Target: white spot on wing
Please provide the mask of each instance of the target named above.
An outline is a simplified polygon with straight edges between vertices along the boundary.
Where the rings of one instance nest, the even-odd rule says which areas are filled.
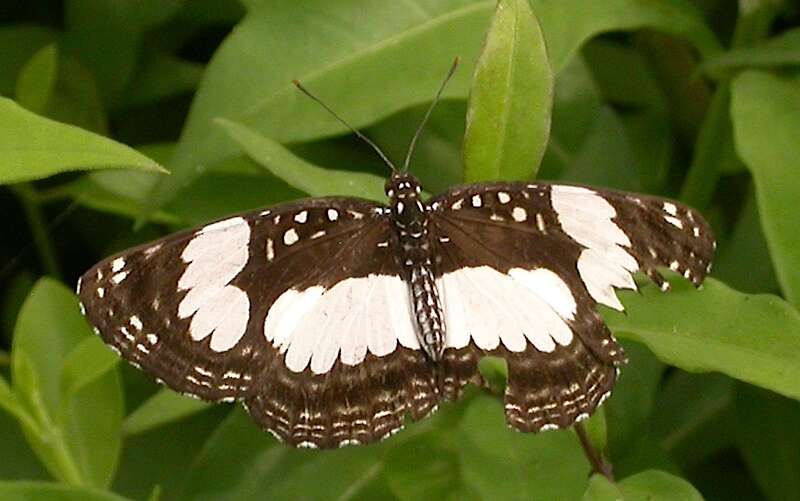
[[[665,212],[672,216],[676,216],[677,214],[677,208],[675,204],[668,202],[664,202],[663,204],[663,208]]]
[[[338,210],[331,208],[327,210],[327,215],[328,219],[332,222],[337,220],[339,216]]]
[[[482,206],[482,200],[480,194],[476,194],[472,196],[471,201],[473,207],[478,208]]]
[[[248,247],[250,238],[250,227],[243,218],[237,217],[207,226],[197,233],[181,254],[182,260],[188,264],[178,282],[178,289],[189,291],[178,306],[178,318],[187,318],[206,305],[213,308],[212,301],[228,283],[233,280],[246,265],[249,255]]]
[[[625,250],[632,245],[628,237],[612,219],[617,215],[614,207],[600,195],[589,189],[570,186],[552,186],[551,191],[552,204],[562,228],[568,235],[586,248],[578,259],[578,271],[591,296],[599,303],[620,310],[624,309],[614,293],[613,287],[636,289],[631,274],[639,268],[637,260]]]
[[[524,222],[527,218],[527,212],[524,208],[520,207],[515,207],[512,211],[512,218],[517,222]]]
[[[290,246],[297,242],[300,239],[297,233],[292,227],[284,233],[283,237],[283,241],[285,245]]]
[[[683,222],[679,219],[675,217],[669,216],[665,216],[664,219],[669,223],[675,226],[680,229],[684,228],[683,227]]]
[[[577,308],[576,302],[568,286],[557,274],[550,270],[545,268],[540,268],[532,270],[527,270],[519,268],[509,270],[509,275],[551,306],[559,315],[561,318],[570,320],[574,319]]]
[[[272,239],[271,238],[267,238],[266,247],[266,255],[267,261],[272,261],[274,258],[274,243]]]
[[[148,258],[162,247],[162,244],[157,244],[145,249],[144,254],[146,258]]]
[[[137,330],[141,331],[143,327],[143,323],[141,321],[138,316],[134,315],[130,317],[129,321],[131,325],[132,326]]]
[[[620,311],[625,309],[616,296],[613,287],[625,288],[635,290],[636,286],[631,275],[627,270],[608,261],[603,253],[595,249],[590,248],[584,250],[579,257],[577,265],[580,275],[589,293],[595,301]]]
[[[545,233],[546,232],[546,228],[543,216],[542,217],[541,213],[537,213],[536,215],[536,219],[537,227],[538,228],[540,232]]]
[[[122,257],[117,257],[112,263],[112,273],[116,273],[120,271],[124,268],[125,264],[125,259]]]
[[[501,191],[497,193],[497,195],[498,201],[502,204],[504,204],[508,203],[511,199],[510,195],[505,192]]]
[[[126,279],[128,275],[128,271],[122,271],[118,273],[117,273],[111,277],[111,282],[115,284],[119,284],[120,283]]]
[[[250,304],[246,294],[241,289],[229,285],[217,291],[215,295],[208,303],[198,310],[192,319],[189,330],[192,340],[199,341],[211,335],[210,346],[212,350],[219,352],[227,351],[235,346],[244,335],[249,317],[249,308]]]
[[[302,291],[288,290],[280,296],[269,310],[264,326],[265,338],[282,352],[286,352],[285,363],[291,371],[300,372],[309,367],[316,374],[323,374],[329,371],[338,358],[343,364],[354,365],[362,362],[368,352],[378,356],[384,356],[394,351],[398,343],[408,348],[419,349],[419,345],[414,329],[412,313],[407,286],[399,277],[382,275],[371,275],[364,277],[347,279],[338,283],[328,290],[318,286],[309,288]]]
[[[522,352],[529,342],[539,351],[552,352],[557,344],[569,344],[573,336],[571,329],[558,313],[556,308],[566,311],[570,306],[563,290],[545,273],[517,279],[486,266],[472,268],[465,268],[445,274],[438,281],[445,314],[445,322],[448,328],[447,347],[462,348],[472,339],[479,348],[490,350],[496,348],[501,342],[509,351]],[[541,284],[547,284],[551,291],[562,297],[545,301],[527,285],[535,285],[541,288]],[[521,277],[521,273],[529,273],[523,270],[514,274]]]
[[[298,223],[302,224],[306,223],[308,217],[308,213],[305,209],[294,216],[294,221]]]

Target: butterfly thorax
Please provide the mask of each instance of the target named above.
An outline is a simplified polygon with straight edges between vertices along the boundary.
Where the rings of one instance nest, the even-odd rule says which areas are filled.
[[[397,230],[399,239],[399,251],[397,256],[404,279],[409,286],[419,341],[427,355],[434,361],[440,360],[443,352],[445,335],[444,316],[442,307],[435,282],[428,231],[428,218],[427,207],[420,199],[421,188],[418,180],[409,174],[394,174],[387,183],[386,192],[390,199],[393,221]]]

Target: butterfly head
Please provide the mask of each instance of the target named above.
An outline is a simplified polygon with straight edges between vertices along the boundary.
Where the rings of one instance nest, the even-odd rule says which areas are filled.
[[[412,175],[406,172],[394,172],[385,185],[385,192],[388,197],[393,200],[400,200],[414,198],[418,198],[421,191],[421,185],[418,179]]]

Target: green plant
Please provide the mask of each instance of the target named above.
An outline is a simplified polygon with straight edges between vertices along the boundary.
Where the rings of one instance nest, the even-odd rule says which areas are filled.
[[[779,0],[740,1],[738,8],[723,0],[501,0],[328,1],[204,0],[51,0],[32,8],[0,8],[0,190],[3,236],[0,242],[0,499],[203,499],[358,498],[701,499],[800,499],[800,234],[795,224],[800,192],[800,10]],[[238,211],[305,196],[343,194],[382,199],[386,173],[372,153],[289,83],[298,78],[398,160],[450,61],[459,54],[463,61],[421,140],[412,168],[431,193],[465,180],[548,178],[674,196],[698,208],[713,222],[719,241],[715,270],[699,292],[677,277],[669,295],[645,284],[641,293],[619,293],[629,314],[602,313],[631,356],[613,396],[587,426],[592,444],[614,467],[616,481],[594,474],[573,430],[521,436],[506,429],[499,400],[479,391],[379,445],[324,452],[289,450],[256,429],[240,409],[202,404],[162,389],[117,359],[89,330],[70,291],[77,276],[100,257],[180,228]]]

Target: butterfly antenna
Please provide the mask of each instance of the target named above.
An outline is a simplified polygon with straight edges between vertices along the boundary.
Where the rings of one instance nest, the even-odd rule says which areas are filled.
[[[392,171],[392,172],[397,173],[398,171],[396,167],[376,144],[363,134],[359,130],[352,126],[342,118],[328,106],[317,97],[314,95],[297,80],[293,80],[292,83],[303,93],[321,106],[337,120],[345,126],[359,138],[368,144],[380,157]]]
[[[460,58],[456,57],[451,66],[446,76],[442,82],[434,98],[417,128],[410,142],[403,166],[403,172],[407,172],[409,167],[411,158],[418,139],[434,108],[439,101],[445,87],[455,72],[460,62]]]

